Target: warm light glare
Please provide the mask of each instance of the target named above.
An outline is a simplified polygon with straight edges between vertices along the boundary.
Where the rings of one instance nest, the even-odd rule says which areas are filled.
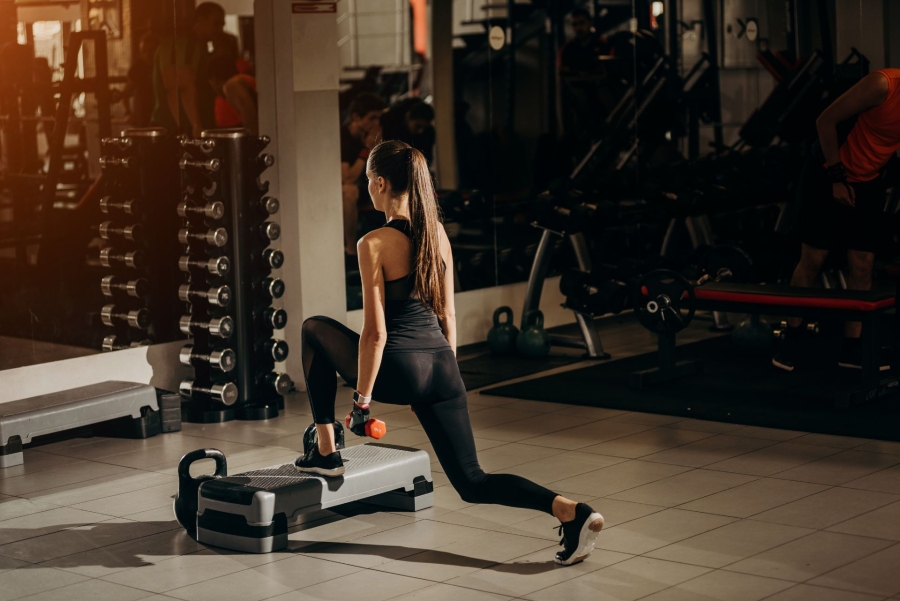
[[[37,21],[32,25],[32,30],[35,40],[43,40],[50,39],[59,34],[61,30],[61,25],[59,21]]]
[[[664,2],[657,1],[652,3],[652,13],[654,17],[660,16],[664,11]]]

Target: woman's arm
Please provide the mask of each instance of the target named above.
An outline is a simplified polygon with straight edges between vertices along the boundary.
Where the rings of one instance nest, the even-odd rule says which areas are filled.
[[[382,360],[383,352],[387,339],[387,334],[384,310],[384,280],[378,249],[378,239],[370,234],[362,238],[357,244],[358,259],[362,283],[364,320],[359,345],[359,357],[357,390],[364,396],[371,396],[378,371]]]
[[[457,331],[455,313],[454,288],[454,269],[452,252],[449,240],[442,228],[440,233],[441,237],[441,252],[445,265],[444,279],[445,295],[445,305],[443,315],[438,316],[439,322],[443,332],[453,351],[456,355],[457,347]]]

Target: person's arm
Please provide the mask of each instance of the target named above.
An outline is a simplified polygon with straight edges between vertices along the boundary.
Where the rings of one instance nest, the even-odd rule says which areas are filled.
[[[888,82],[886,77],[879,73],[873,73],[866,76],[826,108],[816,121],[816,125],[820,143],[828,168],[841,163],[840,148],[837,127],[840,123],[882,104],[886,99],[888,91]],[[834,197],[841,202],[851,205],[855,204],[855,195],[853,189],[840,181],[834,184]]]
[[[366,236],[357,243],[357,250],[363,293],[363,325],[360,337],[357,389],[362,396],[371,396],[382,359],[387,337],[387,333],[384,306],[384,279],[378,249],[378,243],[373,236]]]
[[[258,135],[258,115],[256,103],[246,86],[239,77],[230,79],[223,87],[224,96],[228,102],[232,104],[241,116],[243,127],[247,128],[253,135]]]
[[[179,82],[178,89],[180,101],[192,127],[192,134],[195,138],[199,138],[203,129],[202,118],[200,111],[196,72],[193,68],[185,66],[178,69],[178,78]]]
[[[361,154],[352,164],[345,162],[341,162],[342,182],[345,184],[355,184],[362,174],[365,168],[366,160]]]
[[[442,330],[455,355],[457,350],[457,330],[455,312],[454,289],[454,268],[451,248],[449,240],[442,227],[441,233],[441,254],[445,264],[444,280],[445,298],[444,314],[437,316]]]

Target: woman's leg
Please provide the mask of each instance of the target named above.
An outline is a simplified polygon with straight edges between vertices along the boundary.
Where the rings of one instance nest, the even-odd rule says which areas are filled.
[[[313,415],[318,431],[320,452],[324,455],[334,452],[334,443],[333,424],[335,420],[335,403],[337,391],[336,373],[351,386],[355,386],[358,375],[358,357],[359,335],[331,318],[318,316],[305,320],[302,327],[302,359],[304,374]]]

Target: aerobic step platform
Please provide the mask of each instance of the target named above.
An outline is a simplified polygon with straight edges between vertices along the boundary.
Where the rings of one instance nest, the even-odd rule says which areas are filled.
[[[334,507],[354,501],[361,501],[394,509],[416,511],[433,506],[433,487],[429,455],[425,451],[377,443],[369,443],[340,450],[346,471],[342,477],[325,477],[297,472],[292,464],[259,470],[204,482],[200,485],[197,510],[197,540],[205,544],[251,553],[266,553],[285,548],[288,543],[288,524],[296,521],[302,514]]]
[[[141,410],[145,407],[158,412],[158,402],[155,388],[149,385],[122,381],[108,381],[58,392],[0,404],[0,469],[23,464],[22,445],[31,442],[33,437],[95,424],[122,417],[142,418]]]

